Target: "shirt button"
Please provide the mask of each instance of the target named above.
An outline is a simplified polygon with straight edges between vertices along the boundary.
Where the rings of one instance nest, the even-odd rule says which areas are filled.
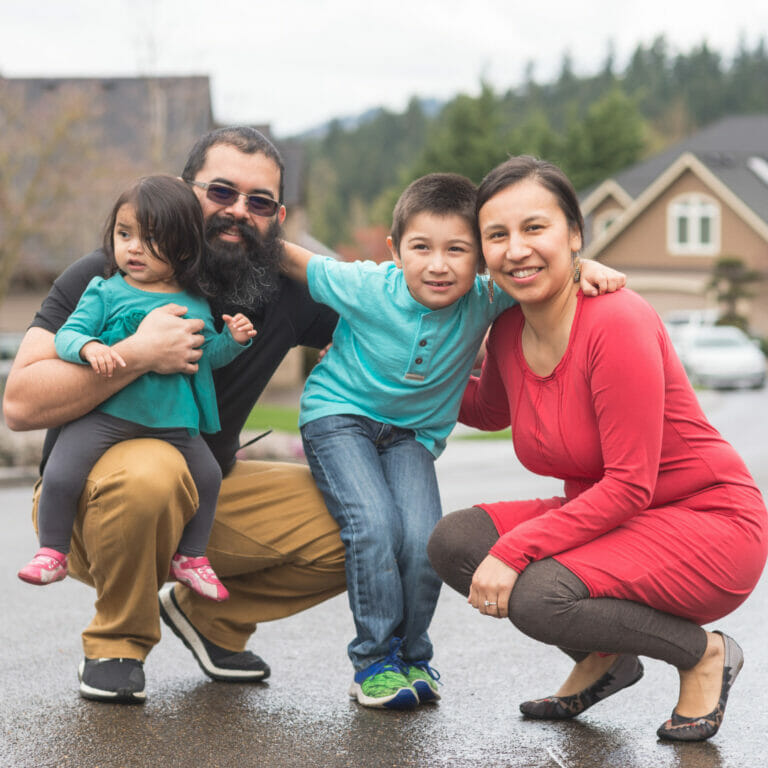
[[[426,346],[427,342],[426,339],[422,339],[419,343],[419,346],[422,347]]]
[[[419,365],[423,363],[423,359],[420,357],[419,357],[415,359],[415,364]]]

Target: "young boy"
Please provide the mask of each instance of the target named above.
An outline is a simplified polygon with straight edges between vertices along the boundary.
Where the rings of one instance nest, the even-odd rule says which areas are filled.
[[[485,279],[478,275],[480,259],[475,219],[475,186],[466,178],[452,174],[431,174],[411,183],[395,205],[391,235],[387,240],[394,262],[338,262],[287,243],[284,269],[292,278],[307,281],[312,297],[338,311],[339,319],[330,350],[310,374],[301,400],[300,425],[308,462],[330,512],[339,524],[346,551],[347,587],[357,635],[347,648],[355,672],[349,695],[365,706],[404,709],[439,699],[436,671],[429,665],[434,651],[427,632],[438,598],[440,582],[427,560],[426,543],[442,512],[433,465],[457,419],[460,401],[480,345],[491,322],[515,301],[499,290],[494,298]],[[618,273],[591,262],[582,263],[582,285]]]

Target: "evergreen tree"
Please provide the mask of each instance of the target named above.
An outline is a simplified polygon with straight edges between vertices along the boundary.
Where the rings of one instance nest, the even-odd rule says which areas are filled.
[[[709,287],[715,290],[717,301],[724,306],[724,311],[718,319],[718,325],[733,325],[739,327],[744,331],[748,331],[748,319],[738,311],[740,302],[753,296],[750,287],[763,278],[759,272],[747,268],[743,260],[736,256],[723,256],[717,260],[714,266]]]
[[[636,162],[641,158],[645,144],[645,133],[644,122],[635,104],[620,88],[616,87],[601,100],[591,105],[582,124],[575,129],[576,136],[567,158],[568,171],[576,188],[582,189],[602,180],[620,170]]]
[[[314,178],[326,198],[318,203],[309,199],[313,231],[320,218],[343,222],[322,224],[325,231],[349,234],[347,224],[354,199],[357,217],[389,226],[393,203],[404,187],[417,176],[440,170],[463,173],[476,182],[510,154],[530,154],[560,163],[582,190],[640,159],[643,155],[661,150],[706,124],[727,114],[761,111],[768,109],[768,56],[762,38],[751,51],[743,39],[729,68],[719,54],[703,44],[672,57],[666,38],[660,35],[648,45],[638,45],[623,72],[618,71],[612,44],[608,44],[603,64],[594,76],[577,77],[569,51],[563,52],[558,79],[548,84],[535,82],[535,62],[526,63],[519,86],[498,95],[484,82],[478,96],[458,95],[447,103],[436,117],[426,115],[418,98],[413,98],[402,115],[381,109],[356,127],[345,129],[336,121],[322,140],[312,143],[309,165],[322,161],[330,166],[320,168]]]
[[[499,110],[499,103],[490,85],[482,82],[479,96],[460,95],[446,105],[429,134],[421,159],[416,165],[412,174],[414,178],[432,172],[453,172],[462,174],[478,183],[488,171],[508,155],[509,137],[504,136]]]
[[[680,54],[675,61],[673,71],[677,89],[683,96],[695,126],[699,127],[713,120],[723,112],[723,106],[725,102],[724,77],[721,67],[721,56],[710,50],[706,42],[686,56]]]

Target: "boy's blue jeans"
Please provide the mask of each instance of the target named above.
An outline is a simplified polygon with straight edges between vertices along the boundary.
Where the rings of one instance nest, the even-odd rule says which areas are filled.
[[[332,415],[309,422],[301,429],[307,460],[330,513],[338,523],[346,553],[347,588],[357,634],[348,647],[348,654],[357,671],[387,657],[392,637],[402,637],[401,655],[406,663],[431,660],[433,651],[427,631],[437,603],[441,582],[431,567],[426,554],[427,540],[442,514],[432,454],[414,438],[414,432],[355,415]]]

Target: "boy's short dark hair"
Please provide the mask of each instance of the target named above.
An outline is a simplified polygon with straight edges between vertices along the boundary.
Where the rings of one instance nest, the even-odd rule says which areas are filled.
[[[400,243],[408,224],[413,217],[421,213],[427,213],[439,216],[457,215],[466,221],[470,227],[476,242],[479,244],[475,207],[477,190],[474,184],[467,178],[458,174],[448,173],[433,173],[422,177],[411,183],[400,196],[394,208],[392,228],[390,233],[395,250],[399,252]]]

